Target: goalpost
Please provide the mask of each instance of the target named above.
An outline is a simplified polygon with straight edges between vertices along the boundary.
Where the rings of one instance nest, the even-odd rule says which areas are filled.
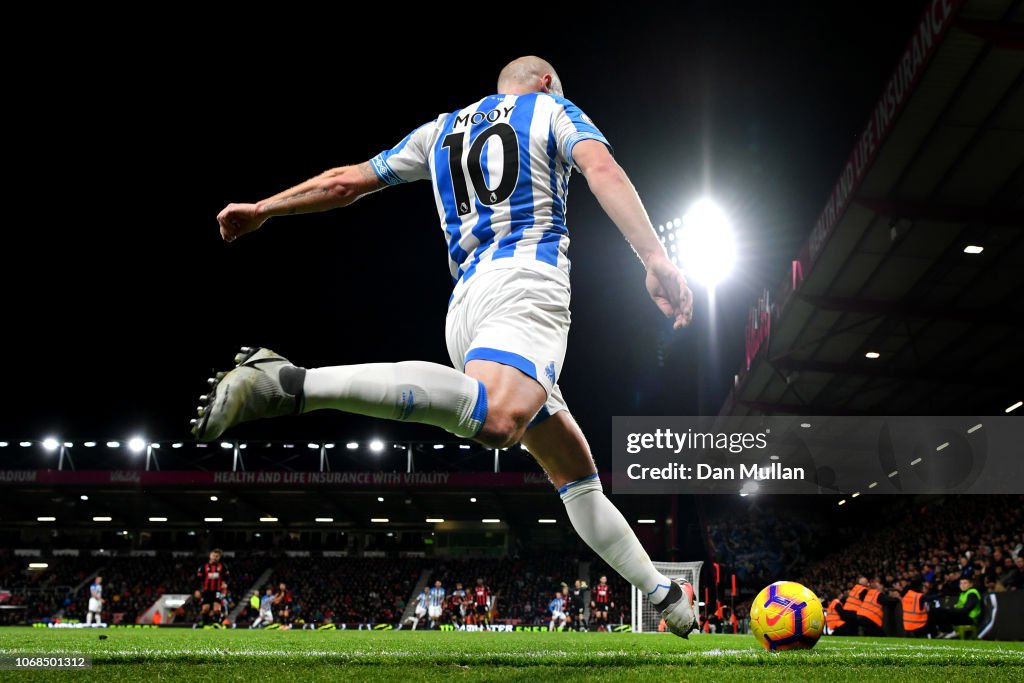
[[[660,613],[655,609],[649,599],[639,589],[631,587],[631,625],[633,632],[648,632],[657,633],[661,617]],[[660,572],[671,579],[686,581],[692,585],[698,602],[700,594],[699,578],[703,561],[694,562],[653,562],[654,567]]]

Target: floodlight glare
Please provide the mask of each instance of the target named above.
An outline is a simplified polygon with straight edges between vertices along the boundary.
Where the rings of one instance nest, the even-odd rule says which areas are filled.
[[[710,199],[700,199],[692,205],[683,218],[677,235],[679,246],[679,261],[686,276],[707,287],[713,288],[731,272],[735,262],[735,242],[727,215]],[[680,226],[678,218],[675,225]]]
[[[371,451],[376,452],[380,452],[384,450],[384,445],[382,441],[378,440],[372,440],[369,445]]]
[[[134,437],[129,441],[128,446],[130,450],[134,453],[139,453],[146,449],[146,443],[142,438],[138,437]]]
[[[51,451],[56,450],[59,446],[59,442],[54,438],[50,437],[43,440],[43,445],[45,449]]]
[[[358,448],[358,442],[349,442],[346,444],[346,448],[350,450],[354,450]]]

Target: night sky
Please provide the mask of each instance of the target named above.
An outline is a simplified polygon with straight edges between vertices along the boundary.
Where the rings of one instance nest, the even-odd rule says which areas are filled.
[[[775,287],[808,232],[923,8],[921,2],[671,2],[666,10],[623,5],[615,12],[518,7],[508,15],[463,17],[454,7],[410,17],[389,7],[371,22],[307,14],[234,17],[230,22],[181,13],[116,30],[100,16],[67,17],[64,27],[38,37],[30,66],[12,75],[15,103],[19,211],[7,221],[3,261],[5,366],[8,380],[0,438],[121,439],[138,432],[152,439],[187,438],[187,424],[211,368],[226,369],[238,345],[266,345],[305,366],[417,359],[448,363],[442,331],[451,282],[429,183],[391,188],[335,213],[272,220],[259,232],[228,246],[219,240],[215,215],[229,201],[256,201],[333,166],[364,161],[430,119],[492,93],[499,68],[519,54],[541,54],[558,69],[568,97],[594,118],[634,182],[655,224],[679,215],[699,195],[712,194],[731,216],[738,238],[741,264],[717,294],[717,338],[708,343],[706,294],[698,289],[696,319],[690,330],[672,332],[645,295],[642,268],[577,174],[570,186],[568,221],[572,241],[573,327],[560,386],[601,461],[606,458],[612,415],[716,412],[742,359],[745,312],[763,286]],[[285,438],[446,438],[439,430],[333,413],[256,425],[234,435]],[[38,66],[43,56],[57,59],[53,68]],[[698,365],[706,380],[698,393]]]

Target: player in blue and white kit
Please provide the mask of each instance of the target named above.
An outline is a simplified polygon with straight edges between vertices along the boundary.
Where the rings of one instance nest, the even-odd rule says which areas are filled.
[[[557,622],[558,626],[558,630],[563,630],[566,622],[566,616],[565,612],[566,608],[565,599],[562,593],[556,593],[554,597],[549,603],[548,610],[551,614],[551,619],[549,625],[549,631],[554,631]]]
[[[97,575],[94,579],[94,581],[90,586],[89,593],[88,608],[86,616],[86,624],[91,624],[95,622],[97,625],[102,623],[101,613],[104,600],[102,596],[102,576]]]
[[[259,603],[259,612],[258,617],[252,624],[250,628],[256,628],[265,627],[273,623],[273,608],[276,597],[272,586],[268,586]]]
[[[692,296],[681,273],[667,256],[628,177],[612,156],[605,136],[575,104],[565,98],[554,67],[538,57],[522,57],[506,65],[499,75],[497,92],[428,122],[368,162],[333,169],[256,204],[230,204],[217,216],[221,235],[228,242],[255,230],[271,217],[341,208],[384,187],[429,179],[440,219],[453,285],[446,322],[448,350],[454,368],[417,361],[329,367],[305,370],[266,348],[243,348],[232,371],[213,378],[191,427],[198,440],[211,441],[236,423],[327,408],[383,418],[426,423],[497,449],[521,443],[541,464],[560,493],[570,519],[580,536],[611,566],[650,597],[673,632],[685,636],[696,624],[692,587],[674,583],[655,569],[624,518],[605,496],[585,438],[568,410],[557,383],[563,365],[570,320],[566,209],[568,181],[573,168],[581,171],[602,207],[634,249],[646,269],[646,287],[655,304],[680,329],[692,318]]]
[[[416,596],[416,604],[414,610],[414,615],[406,619],[407,622],[411,622],[412,630],[416,630],[420,620],[427,614],[427,605],[429,601],[429,592],[427,587],[424,587],[423,591]]]
[[[443,613],[445,604],[446,592],[440,580],[436,580],[434,586],[429,589],[428,615],[430,620],[430,628],[435,628],[437,622],[441,617]]]

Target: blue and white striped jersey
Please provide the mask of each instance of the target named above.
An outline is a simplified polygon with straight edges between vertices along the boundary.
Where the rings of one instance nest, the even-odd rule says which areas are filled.
[[[557,596],[551,600],[548,607],[548,611],[553,614],[565,611],[565,603],[564,598]]]
[[[593,139],[608,145],[607,140],[588,117],[570,101],[544,92],[524,95],[490,95],[461,110],[442,115],[412,132],[393,148],[370,159],[379,179],[390,185],[430,178],[448,250],[449,266],[457,294],[463,284],[483,270],[505,267],[556,268],[567,274],[569,238],[565,220],[568,182],[573,165],[572,149],[580,140]]]
[[[433,607],[443,606],[444,599],[446,593],[444,587],[431,587],[429,590],[429,605]]]

